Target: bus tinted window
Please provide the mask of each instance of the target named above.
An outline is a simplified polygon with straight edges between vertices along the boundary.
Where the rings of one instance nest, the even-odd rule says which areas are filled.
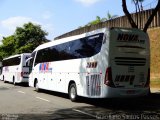
[[[35,61],[35,65],[39,63],[46,62],[49,60],[47,59],[51,57],[46,55],[49,55],[48,51],[49,53],[48,48],[45,49],[40,50],[37,52],[37,56]]]
[[[72,59],[85,58],[90,57],[100,52],[102,44],[103,38],[103,33],[99,33],[101,34],[98,34],[83,38],[68,42],[58,45],[43,49],[38,51],[37,53],[36,62],[35,60],[35,65],[39,63],[46,62],[54,61],[67,60]]]
[[[33,61],[35,57],[36,52],[33,52],[31,55],[32,58],[29,63],[29,67],[32,67],[33,65]]]
[[[17,56],[19,57],[10,58],[10,59],[3,60],[2,64],[4,65],[2,66],[10,66],[19,65],[21,60],[21,56]]]
[[[73,43],[71,43],[69,53],[72,54],[77,58],[85,58],[90,57],[100,52],[102,44],[103,36],[103,34],[99,34],[92,36],[80,39],[80,40],[73,41]]]

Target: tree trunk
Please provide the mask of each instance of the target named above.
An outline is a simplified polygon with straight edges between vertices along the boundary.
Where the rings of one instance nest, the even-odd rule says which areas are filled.
[[[143,31],[146,32],[147,32],[147,30],[149,26],[154,18],[154,17],[160,8],[160,0],[158,0],[158,3],[155,9],[153,9],[153,12],[146,23],[144,28]]]
[[[130,23],[132,28],[138,28],[138,27],[135,23],[131,16],[131,15],[128,10],[126,4],[126,0],[122,0],[122,4],[123,10],[129,21],[129,23]]]

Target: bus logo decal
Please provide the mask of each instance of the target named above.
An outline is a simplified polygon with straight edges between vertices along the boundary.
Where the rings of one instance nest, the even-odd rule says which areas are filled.
[[[145,40],[140,40],[138,35],[128,34],[118,34],[117,40],[120,42],[127,42],[140,43],[144,44],[145,42]]]
[[[41,72],[48,73],[48,72],[52,72],[52,68],[50,68],[50,63],[48,62],[46,63],[41,63],[39,67],[39,71]]]

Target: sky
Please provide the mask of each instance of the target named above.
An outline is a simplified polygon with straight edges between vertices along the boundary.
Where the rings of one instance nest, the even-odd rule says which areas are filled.
[[[24,23],[32,22],[32,23],[40,25],[44,31],[48,32],[48,34],[47,39],[52,40],[56,37],[60,35],[70,31],[76,29],[80,26],[84,26],[85,25],[91,21],[96,19],[96,16],[100,16],[101,18],[106,17],[108,12],[112,15],[114,15],[123,16],[124,14],[122,9],[122,5],[121,0],[0,0],[0,42],[2,39],[2,37],[6,37],[14,34],[16,27],[22,27]],[[157,0],[144,0],[147,1],[143,3],[144,6],[149,8],[150,7],[154,6]],[[129,0],[125,0],[127,1],[127,5],[130,12],[134,12],[135,10],[134,4]]]

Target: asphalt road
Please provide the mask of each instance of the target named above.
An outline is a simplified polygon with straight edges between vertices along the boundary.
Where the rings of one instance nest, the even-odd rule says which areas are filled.
[[[3,81],[0,81],[0,120],[36,120],[69,119],[99,119],[120,120],[124,120],[122,119],[131,120],[156,120],[160,119],[160,91],[153,93],[148,97],[135,98],[107,99],[94,99],[80,98],[78,102],[72,102],[68,99],[68,95],[54,92],[46,91],[42,90],[39,94],[34,89],[29,87],[25,85],[17,85],[15,86],[10,83],[3,83]]]

